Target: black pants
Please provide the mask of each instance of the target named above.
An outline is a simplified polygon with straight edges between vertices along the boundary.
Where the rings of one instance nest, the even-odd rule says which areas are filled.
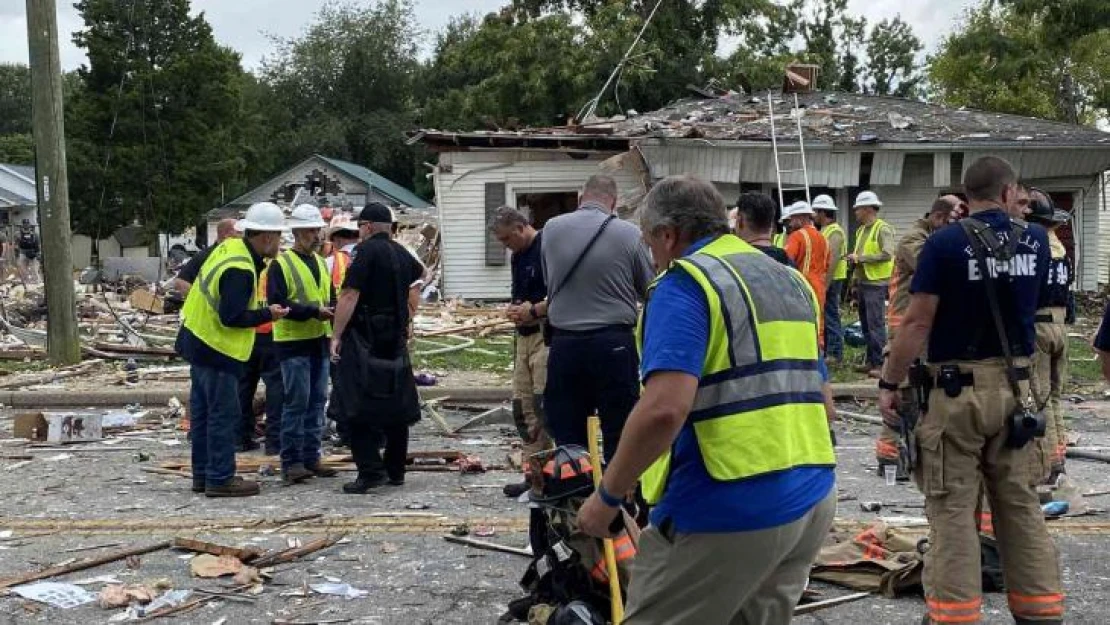
[[[349,423],[347,427],[352,454],[360,477],[366,479],[379,477],[384,473],[389,480],[404,480],[409,434],[409,427],[403,424],[383,427],[371,424]],[[382,452],[384,446],[384,457]]]
[[[588,449],[586,424],[588,417],[597,414],[600,418],[604,442],[603,455],[608,462],[616,451],[623,425],[639,397],[639,360],[632,329],[625,327],[610,327],[594,331],[582,332],[555,331],[549,351],[547,381],[544,396],[544,403],[548,426],[557,445],[576,444]]]
[[[341,418],[342,410],[340,403],[341,395],[337,391],[337,366],[332,365],[329,370],[332,385],[329,396],[326,412],[326,418],[336,423],[336,432],[340,439],[340,443],[345,446],[350,446],[350,437],[347,422]]]
[[[266,429],[265,434],[265,447],[270,450],[280,449],[281,414],[284,402],[284,393],[280,362],[274,352],[272,340],[259,334],[250,358],[245,365],[243,374],[239,381],[239,397],[241,418],[237,433],[237,442],[244,443],[252,441],[257,421],[255,416],[253,404],[259,381],[264,381],[266,390],[265,397]]]

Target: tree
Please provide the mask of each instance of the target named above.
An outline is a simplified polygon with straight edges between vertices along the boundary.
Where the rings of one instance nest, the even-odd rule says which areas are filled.
[[[30,71],[28,66],[21,64],[5,64],[0,64],[0,135],[31,133],[31,94]]]
[[[89,63],[78,70],[81,84],[69,106],[68,125],[70,166],[75,229],[98,238],[133,220],[139,220],[151,232],[178,232],[197,221],[201,214],[219,203],[222,186],[242,178],[246,163],[239,152],[243,131],[240,113],[242,74],[237,53],[217,45],[203,14],[191,16],[189,0],[80,0],[76,4],[85,26],[73,36],[76,44],[87,52]]]
[[[282,123],[271,130],[277,134],[279,163],[288,165],[315,151],[360,163],[399,183],[412,185],[415,171],[415,151],[406,145],[403,132],[411,127],[414,117],[413,87],[419,64],[416,57],[417,30],[410,0],[382,0],[371,7],[329,1],[315,16],[312,23],[299,38],[277,39],[278,53],[264,62],[261,79],[286,112],[271,111],[272,119]]]
[[[962,30],[947,37],[929,62],[930,83],[938,99],[951,106],[966,106],[1078,123],[1091,123],[1110,106],[1110,28],[1104,3],[1067,0],[1051,3],[1026,3],[1014,0],[1001,5],[986,1],[967,13]]]
[[[910,25],[896,17],[891,20],[885,19],[874,25],[866,42],[867,64],[865,70],[867,91],[881,95],[895,95],[901,97],[911,97],[915,95],[923,78],[917,68],[916,58],[923,48],[921,41],[917,38]]]
[[[20,165],[34,165],[34,143],[31,133],[13,133],[11,134],[0,135],[0,163]]]

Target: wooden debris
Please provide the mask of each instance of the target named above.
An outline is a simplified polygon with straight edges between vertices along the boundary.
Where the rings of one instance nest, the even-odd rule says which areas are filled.
[[[531,550],[511,547],[491,542],[465,537],[450,535],[446,535],[442,538],[448,542],[459,544],[472,547],[479,549],[506,553],[531,558],[534,556]]]
[[[869,597],[873,593],[863,592],[848,595],[815,602],[797,606],[794,611],[795,616],[807,614],[828,608],[857,601]]]
[[[151,545],[120,551],[94,558],[63,565],[56,565],[40,571],[26,573],[3,579],[0,579],[0,589],[6,588],[88,569],[114,562],[125,560],[130,557],[137,556],[169,548],[172,544],[169,540]]]
[[[59,553],[75,553],[99,549],[103,548],[116,547],[120,546],[122,543],[115,542],[117,543],[107,543],[74,548],[61,550]]]
[[[172,548],[218,556],[231,556],[243,562],[248,562],[261,556],[265,553],[260,549],[252,547],[242,548],[230,547],[189,538],[179,537],[173,539]]]
[[[278,564],[290,562],[324,549],[332,547],[345,537],[345,534],[332,537],[327,537],[310,542],[300,547],[292,548],[271,553],[263,556],[253,563],[256,568],[265,568]]]

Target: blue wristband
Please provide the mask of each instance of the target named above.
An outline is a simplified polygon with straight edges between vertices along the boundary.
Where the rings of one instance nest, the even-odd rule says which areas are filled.
[[[601,483],[596,490],[596,491],[601,501],[607,506],[613,508],[620,507],[623,503],[623,498],[617,497],[607,491]]]

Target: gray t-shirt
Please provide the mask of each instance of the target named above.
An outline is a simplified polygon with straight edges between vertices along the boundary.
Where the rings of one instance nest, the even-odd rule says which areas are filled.
[[[611,325],[635,325],[638,315],[638,303],[643,302],[649,285],[656,273],[648,249],[637,226],[618,218],[610,223],[576,270],[569,283],[564,284],[565,276],[608,216],[606,212],[596,205],[585,204],[574,212],[556,217],[545,224],[542,251],[543,270],[550,297],[551,289],[562,286],[549,303],[548,317],[551,323],[557,329],[573,331],[588,331]]]

